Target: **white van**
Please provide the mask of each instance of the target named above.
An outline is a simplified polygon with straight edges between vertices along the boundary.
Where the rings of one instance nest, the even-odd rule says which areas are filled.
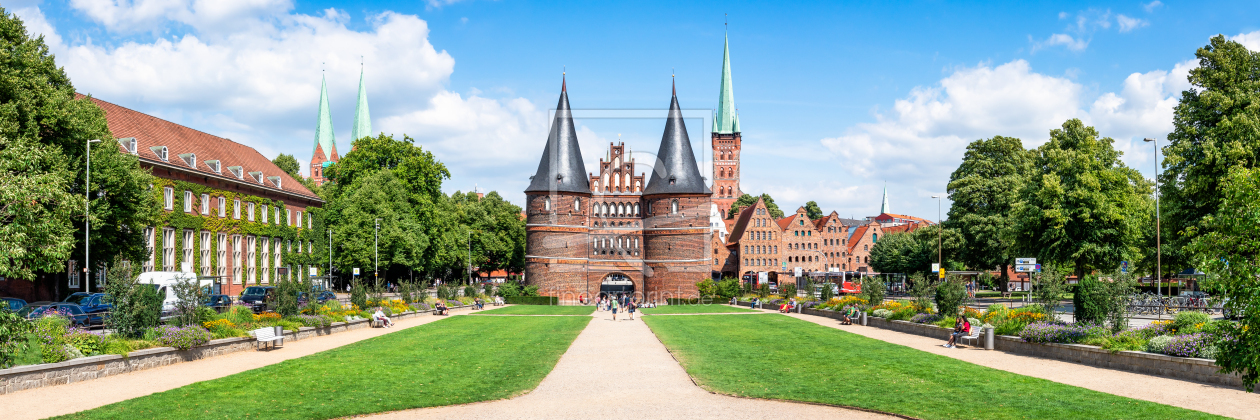
[[[172,313],[177,299],[173,286],[180,281],[192,280],[196,281],[198,276],[194,273],[190,272],[166,271],[140,273],[137,279],[138,283],[143,284],[150,284],[154,286],[163,300],[162,307],[162,315],[166,316]],[[214,279],[204,279],[199,282],[203,288],[209,288],[213,287]]]

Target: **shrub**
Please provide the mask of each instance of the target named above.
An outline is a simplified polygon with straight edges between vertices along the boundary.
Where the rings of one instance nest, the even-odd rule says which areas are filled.
[[[740,294],[740,285],[737,279],[728,277],[723,279],[717,283],[717,290],[718,296],[725,300],[727,300]]]
[[[936,287],[934,299],[940,313],[952,316],[957,315],[959,308],[966,297],[966,285],[961,281],[953,279],[949,279]]]
[[[1102,336],[1106,335],[1105,329],[1099,325],[1081,323],[1066,325],[1044,322],[1028,323],[1018,335],[1027,342],[1040,343],[1079,343],[1091,336]]]
[[[986,314],[990,313],[1001,312],[1006,311],[1008,308],[1004,305],[995,303],[988,306],[985,311]]]
[[[915,305],[922,309],[929,308],[935,295],[935,288],[926,276],[919,274],[914,277],[912,285],[910,289],[910,295],[913,297]]]
[[[887,309],[877,309],[873,311],[872,310],[872,314],[877,317],[884,318],[888,318],[892,315],[892,311],[891,311]]]
[[[159,326],[152,330],[153,341],[157,342],[164,346],[173,347],[180,350],[186,350],[208,343],[212,336],[210,332],[200,326],[187,326],[183,327]]]
[[[884,300],[886,296],[886,285],[881,278],[873,277],[864,277],[860,279],[860,291],[859,296],[866,300],[868,302],[880,302]]]
[[[72,346],[68,346],[65,337],[69,320],[60,316],[45,316],[34,321],[34,330],[33,335],[37,338],[41,352],[40,358],[42,363],[55,363],[67,360],[74,357],[73,353],[68,351],[67,347],[73,348]]]
[[[1205,333],[1193,333],[1173,336],[1164,348],[1164,353],[1172,356],[1189,357],[1205,357],[1211,347],[1211,356],[1215,358],[1215,349],[1213,346],[1213,337]]]
[[[521,288],[516,282],[512,281],[507,281],[502,284],[497,288],[496,293],[500,296],[505,298],[519,296],[521,293]],[[439,295],[438,298],[444,298]]]
[[[1073,298],[1074,310],[1075,318],[1077,322],[1082,322],[1103,323],[1106,317],[1106,303],[1102,295],[1102,284],[1094,276],[1088,275],[1078,281],[1077,290]]]
[[[931,314],[919,313],[910,318],[909,322],[924,324],[934,323],[942,319],[941,315],[935,314]]]
[[[0,369],[5,369],[15,365],[16,361],[25,350],[26,338],[34,329],[32,324],[5,307],[0,309]]]
[[[299,305],[298,300],[299,294],[303,291],[300,283],[295,280],[280,280],[275,288],[274,308],[272,308],[282,316],[289,316],[296,315],[299,311]]]
[[[1119,335],[1112,337],[1104,338],[1104,343],[1099,347],[1113,351],[1138,351],[1146,349],[1147,341],[1135,336],[1125,335]]]
[[[904,307],[893,311],[893,312],[887,319],[889,320],[906,320],[910,319],[919,313],[912,307]]]
[[[716,283],[714,283],[712,279],[705,279],[695,283],[699,294],[703,298],[710,298],[714,297],[718,295],[718,289]]]
[[[465,286],[463,295],[467,297],[472,297],[477,296],[477,290],[473,285],[469,284],[470,285]]]
[[[1007,321],[996,324],[994,328],[994,333],[998,335],[1017,336],[1027,325],[1027,323],[1011,320],[1007,320]]]
[[[224,314],[224,319],[228,320],[237,325],[249,323],[255,321],[255,316],[252,311],[252,310],[245,306],[233,306],[230,311]]]
[[[1146,351],[1154,353],[1164,353],[1166,349],[1173,339],[1173,336],[1161,335],[1147,341]]]
[[[522,296],[533,297],[539,296],[539,287],[536,285],[529,285],[524,287],[522,292]]]
[[[158,325],[160,315],[162,300],[154,286],[139,284],[130,269],[122,267],[120,256],[114,260],[107,272],[107,281],[103,291],[109,296],[108,303],[113,305],[110,315],[104,319],[107,327],[117,334],[127,338],[139,338],[148,329]]]
[[[1194,311],[1183,311],[1177,313],[1171,324],[1173,330],[1180,334],[1189,334],[1201,331],[1207,323],[1211,322],[1211,316],[1205,313]]]
[[[788,283],[783,285],[782,289],[780,294],[785,297],[790,298],[797,296],[797,289],[795,283]]]
[[[768,284],[761,284],[757,291],[757,294],[763,299],[770,295],[770,291],[769,286]]]
[[[365,308],[368,306],[367,301],[367,295],[365,286],[356,278],[352,279],[350,300],[352,304],[361,308]]]
[[[175,297],[174,309],[173,313],[174,317],[171,321],[177,325],[195,325],[201,322],[200,316],[202,315],[201,309],[205,308],[202,304],[207,295],[205,290],[201,287],[198,280],[193,276],[179,278],[172,287]]]

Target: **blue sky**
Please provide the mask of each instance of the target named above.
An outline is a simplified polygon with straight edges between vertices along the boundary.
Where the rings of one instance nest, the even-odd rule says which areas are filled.
[[[574,109],[626,110],[634,115],[668,106],[671,71],[676,74],[680,104],[700,115],[716,106],[725,13],[728,17],[735,94],[745,141],[742,182],[745,193],[769,192],[789,211],[811,199],[847,217],[875,215],[885,181],[894,211],[935,219],[935,201],[969,141],[995,135],[1020,136],[1028,148],[1039,144],[1066,118],[1081,118],[1115,140],[1127,163],[1151,175],[1153,153],[1142,137],[1162,138],[1171,129],[1172,111],[1197,49],[1220,33],[1260,50],[1255,2],[1027,2],[1011,4],[925,2],[894,4],[811,2],[748,3],[447,1],[125,0],[17,0],[3,6],[27,20],[30,31],[43,34],[80,91],[253,146],[269,157],[288,152],[305,162],[311,155],[321,69],[327,74],[340,152],[349,151],[349,128],[362,55],[375,131],[411,136],[447,164],[453,175],[445,190],[497,190],[518,204],[542,150],[564,67]],[[657,149],[664,121],[649,119],[583,118],[578,124],[588,169],[618,136],[644,157]],[[707,150],[707,120],[694,118],[687,121],[696,151]]]

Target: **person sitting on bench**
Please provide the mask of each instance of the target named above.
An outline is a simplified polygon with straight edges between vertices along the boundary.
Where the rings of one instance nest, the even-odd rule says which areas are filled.
[[[436,307],[437,312],[436,315],[448,315],[448,309],[446,305],[442,300],[438,300]]]
[[[375,313],[373,314],[373,318],[378,321],[382,323],[385,328],[389,328],[393,326],[392,320],[383,313],[381,307],[377,307]]]

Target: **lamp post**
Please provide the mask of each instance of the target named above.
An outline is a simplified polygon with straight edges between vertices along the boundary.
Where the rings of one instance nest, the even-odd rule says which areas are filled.
[[[328,229],[329,237],[329,243],[328,241],[329,249],[329,253],[328,260],[329,268],[326,274],[325,289],[331,289],[331,278],[332,266],[332,229]]]
[[[374,271],[374,280],[377,288],[379,285],[379,235],[380,219],[376,217],[375,222],[374,252],[375,256]]]
[[[471,229],[466,231],[467,238],[466,241],[466,250],[468,281],[469,286],[472,284],[471,261],[471,246],[470,248],[471,240]]]
[[[1162,271],[1160,229],[1160,215],[1159,202],[1160,200],[1158,178],[1159,173],[1158,171],[1159,151],[1157,139],[1152,138],[1145,138],[1143,142],[1148,142],[1152,143],[1154,151],[1153,164],[1155,172],[1155,188],[1156,210],[1157,257],[1157,271],[1156,275],[1157,295],[1162,296]]]
[[[89,239],[90,223],[90,144],[102,141],[98,139],[87,140],[85,147],[86,164],[85,177],[85,235],[84,252],[85,258],[83,270],[84,272],[84,289],[86,293],[90,293],[91,272],[90,270],[89,251],[90,243]]]
[[[943,258],[942,245],[943,226],[941,223],[941,210],[942,196],[931,196],[938,199],[938,269],[943,271]],[[938,271],[938,276],[940,275]]]

